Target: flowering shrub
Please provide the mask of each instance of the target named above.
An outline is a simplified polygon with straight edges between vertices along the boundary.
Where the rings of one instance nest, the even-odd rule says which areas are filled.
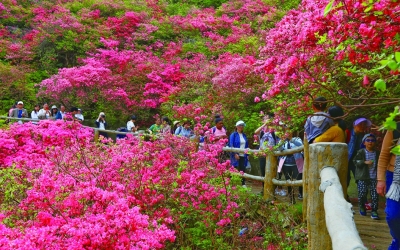
[[[9,130],[0,130],[0,204],[0,248],[27,249],[51,248],[58,249],[72,248],[77,249],[89,248],[94,249],[157,249],[178,246],[196,247],[200,249],[220,247],[227,249],[243,244],[261,246],[264,240],[261,232],[266,229],[259,219],[243,217],[243,211],[253,213],[258,209],[257,198],[245,191],[235,187],[240,181],[239,177],[229,178],[226,174],[229,162],[221,164],[218,160],[220,144],[210,145],[197,152],[194,145],[184,138],[171,136],[155,141],[146,141],[130,136],[115,143],[99,144],[92,142],[93,130],[82,127],[79,123],[59,121],[42,121],[37,125],[30,123],[12,125]],[[239,230],[244,224],[252,226],[252,231],[236,241]],[[275,245],[276,239],[268,242]],[[260,204],[266,210],[270,209]],[[298,224],[295,220],[290,223]]]

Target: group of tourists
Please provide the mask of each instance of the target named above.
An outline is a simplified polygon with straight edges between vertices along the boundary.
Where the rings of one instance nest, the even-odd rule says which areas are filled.
[[[44,120],[46,119],[61,120],[66,118],[67,111],[64,105],[60,105],[60,109],[55,105],[50,106],[46,103],[41,106],[36,104],[33,111],[29,115],[28,111],[24,108],[24,104],[22,101],[18,101],[11,107],[8,113],[9,117],[20,118],[30,118],[34,120]],[[81,122],[85,119],[80,108],[72,108],[71,111],[73,114],[73,118]]]
[[[394,146],[400,144],[400,122],[396,131],[388,131],[384,137],[381,150],[377,150],[377,136],[371,132],[371,121],[364,117],[359,117],[353,121],[349,129],[343,119],[344,111],[340,106],[332,106],[326,111],[328,101],[323,97],[315,98],[312,106],[314,114],[306,119],[304,130],[304,138],[308,143],[335,142],[348,143],[348,167],[347,186],[349,186],[352,173],[357,184],[359,207],[359,213],[362,217],[367,215],[367,194],[369,190],[372,200],[370,206],[372,219],[379,219],[378,212],[378,195],[386,196],[386,208],[387,220],[393,240],[389,249],[399,249],[400,245],[400,157],[391,153],[390,149]],[[216,115],[214,120],[215,124],[205,136],[201,137],[202,141],[214,142],[224,139],[228,139],[227,146],[244,150],[239,153],[233,152],[229,154],[231,165],[238,170],[245,172],[249,164],[249,159],[245,149],[249,148],[249,140],[244,132],[245,122],[241,120],[236,122],[234,131],[228,136],[228,132],[224,125],[223,117]],[[290,126],[280,122],[281,130],[286,133],[285,139],[281,139],[276,133],[276,129],[270,122],[275,114],[269,113],[264,118],[263,124],[253,132],[259,137],[260,150],[272,149],[286,151],[303,145],[302,139],[297,136],[293,136]],[[191,127],[191,122],[187,120],[182,122],[177,120],[173,122],[167,117],[156,117],[155,123],[148,128],[147,132],[153,134],[172,134],[188,138],[193,138],[198,136]],[[304,160],[303,152],[278,157],[277,175],[280,180],[283,175],[286,180],[302,180]],[[82,122],[84,118],[80,109],[73,107],[70,113],[66,112],[62,104],[59,110],[55,104],[50,109],[48,104],[44,104],[41,108],[37,104],[31,113],[30,117],[35,120],[48,119],[71,119]],[[27,110],[23,108],[23,102],[19,101],[9,111],[9,116],[19,118],[29,118]],[[287,191],[278,186],[275,191],[276,195],[289,196],[291,203],[295,203],[294,189],[289,186]],[[139,127],[136,123],[137,118],[134,114],[126,124],[126,132],[138,132]],[[106,115],[101,111],[95,123],[100,130],[107,130]],[[259,163],[261,176],[265,176],[266,157],[259,157]],[[299,187],[297,198],[301,200],[303,195],[302,187]],[[246,180],[242,178],[242,185],[246,188]],[[104,137],[108,137],[107,133],[100,132]]]
[[[370,192],[371,198],[371,219],[379,219],[378,212],[377,214],[379,195],[386,196],[386,219],[388,223],[393,240],[388,249],[400,249],[400,157],[391,153],[391,148],[400,144],[400,123],[398,123],[397,130],[393,131],[387,131],[384,137],[381,149],[377,149],[377,136],[371,132],[371,121],[364,117],[357,117],[352,123],[350,128],[346,128],[344,121],[340,118],[345,114],[340,106],[333,106],[328,109],[328,113],[324,113],[327,105],[327,99],[320,97],[315,99],[313,103],[314,115],[308,118],[305,127],[305,136],[310,143],[327,142],[343,142],[348,144],[348,167],[347,186],[349,186],[352,172],[357,185],[359,208],[359,213],[362,217],[367,215],[367,193]]]

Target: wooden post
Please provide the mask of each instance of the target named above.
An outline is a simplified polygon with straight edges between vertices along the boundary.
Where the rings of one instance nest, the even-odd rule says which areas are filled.
[[[99,131],[100,130],[96,129],[94,131],[94,141],[95,143],[98,142],[99,138]]]
[[[347,145],[344,143],[316,143],[309,146],[309,167],[307,171],[307,185],[306,183],[307,191],[307,216],[308,238],[308,248],[312,250],[321,249],[328,250],[332,249],[332,244],[330,236],[329,236],[325,220],[324,202],[323,204],[324,194],[319,189],[321,183],[320,176],[320,172],[324,166],[333,166],[339,174],[338,174],[341,179],[343,175],[343,171],[347,171]],[[346,177],[341,181],[343,192],[346,188]]]
[[[265,176],[264,183],[264,192],[263,199],[266,200],[273,200],[274,198],[274,185],[272,181],[272,179],[276,176],[277,168],[277,157],[270,153],[266,156]]]
[[[303,222],[306,222],[307,220],[307,205],[308,207],[307,200],[307,188],[308,176],[307,176],[309,165],[309,144],[307,138],[304,138],[304,144],[303,142],[304,147],[304,151],[303,152],[304,156],[303,173],[302,177],[303,181],[303,204],[302,208],[303,218]]]
[[[320,189],[324,194],[324,203],[325,219],[327,227],[332,243],[332,247],[334,250],[353,249],[366,250],[359,236],[351,209],[352,205],[346,201],[343,195],[342,185],[341,184],[336,169],[332,167],[324,167],[321,172],[321,182]]]

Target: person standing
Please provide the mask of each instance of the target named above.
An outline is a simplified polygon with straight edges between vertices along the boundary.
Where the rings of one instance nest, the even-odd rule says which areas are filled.
[[[127,122],[127,130],[130,132],[136,132],[139,127],[140,126],[135,125],[136,119],[137,119],[135,115],[132,115],[131,118],[131,120]]]
[[[183,125],[179,131],[178,131],[179,133],[175,135],[179,135],[184,137],[191,138],[195,135],[194,134],[191,128],[190,129],[191,123],[190,121],[185,121],[184,120]]]
[[[65,106],[63,105],[60,106],[60,111],[57,112],[55,119],[59,120],[63,120],[65,115],[66,115]]]
[[[356,119],[353,123],[353,129],[350,130],[350,140],[348,143],[348,165],[347,186],[349,186],[351,178],[351,171],[353,174],[354,177],[355,175],[355,166],[353,160],[356,154],[361,147],[362,143],[362,139],[371,126],[371,121],[363,117]]]
[[[82,123],[84,121],[84,117],[82,113],[82,111],[79,107],[76,115],[75,113],[75,118],[80,122]]]
[[[162,125],[161,132],[164,134],[170,134],[171,132],[171,130],[170,121],[168,117],[163,117],[162,120]]]
[[[375,134],[367,134],[363,137],[362,142],[365,147],[359,150],[353,160],[355,167],[355,180],[357,181],[357,185],[359,204],[359,212],[361,216],[366,216],[366,210],[365,205],[367,201],[367,195],[369,189],[372,201],[372,206],[371,219],[379,219],[378,212],[377,214],[379,197],[376,190],[377,182],[377,159],[379,159],[379,154],[380,152],[375,149],[376,139]]]
[[[389,250],[396,250],[400,249],[400,177],[400,156],[392,154],[390,151],[393,146],[400,145],[399,134],[400,125],[398,122],[396,131],[388,130],[383,140],[382,147],[378,162],[377,173],[377,193],[382,196],[386,196],[386,206],[385,210],[386,214],[386,219],[393,239],[388,249]]]
[[[236,127],[234,132],[230,135],[229,142],[229,147],[236,148],[244,149],[248,148],[248,141],[246,136],[244,132],[245,123],[241,120],[240,120],[236,123]],[[239,153],[231,152],[230,157],[231,165],[238,170],[242,172],[245,172],[247,164],[248,164],[248,154],[243,153]],[[243,177],[241,182],[243,187],[246,187],[244,178]]]
[[[161,130],[161,119],[158,117],[157,116],[155,123],[156,124],[151,125],[149,129],[147,130],[152,134],[158,134]]]
[[[56,116],[58,112],[58,109],[56,105],[53,105],[51,108],[51,115],[52,119],[56,119]]]
[[[28,118],[28,114],[27,110],[23,108],[24,105],[22,101],[20,101],[17,103],[17,107],[12,111],[11,117],[20,118]],[[17,122],[22,124],[22,121],[19,121]]]
[[[44,107],[40,110],[38,115],[39,119],[49,119],[51,116],[51,112],[47,103],[46,103],[42,106]]]
[[[293,154],[285,155],[279,158],[278,172],[282,171],[283,175],[284,175],[286,180],[301,180],[302,178],[303,167],[304,163],[303,156],[301,153],[297,153]],[[281,151],[289,150],[298,147],[302,146],[303,144],[302,140],[298,137],[293,137],[292,132],[288,132],[288,136],[285,140],[283,145],[281,147]],[[288,186],[288,192],[291,204],[295,204],[295,197],[293,187]],[[302,199],[303,192],[302,187],[299,187],[298,199]]]
[[[100,130],[106,130],[107,128],[107,124],[106,119],[105,121],[106,116],[104,112],[100,112],[99,115],[99,116],[95,122],[96,126],[100,131],[99,130],[99,135],[101,135],[105,137],[106,138],[108,138],[108,133]]]
[[[35,120],[39,120],[38,114],[39,114],[40,107],[39,105],[35,105],[34,109],[31,113],[31,118]],[[37,124],[37,122],[32,122],[35,124]]]

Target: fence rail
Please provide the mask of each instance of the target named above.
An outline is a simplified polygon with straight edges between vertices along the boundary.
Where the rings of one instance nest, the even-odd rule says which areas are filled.
[[[286,186],[303,186],[303,219],[307,221],[308,235],[308,248],[313,250],[320,249],[332,249],[337,250],[358,249],[362,250],[366,249],[362,243],[354,223],[353,216],[351,210],[351,204],[344,199],[347,195],[347,145],[343,143],[320,143],[309,145],[306,140],[303,146],[283,151],[275,151],[266,155],[265,177],[251,175],[249,174],[231,173],[249,179],[264,182],[264,199],[274,199],[274,193],[275,185]],[[300,152],[304,151],[304,159],[303,180],[287,181],[282,181],[275,179],[278,163],[276,157]],[[260,150],[243,149],[224,147],[223,150],[227,152],[258,154]],[[100,131],[109,133],[120,134],[138,134],[140,133],[124,132],[112,130],[101,130],[97,128],[87,127],[93,129],[96,137]],[[0,119],[5,119],[27,121],[41,121],[35,119],[0,116]]]

